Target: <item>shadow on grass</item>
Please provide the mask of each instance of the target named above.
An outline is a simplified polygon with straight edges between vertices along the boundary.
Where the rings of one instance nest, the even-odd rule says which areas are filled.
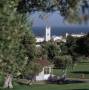
[[[70,84],[81,83],[85,83],[85,81],[77,80],[66,80],[65,79],[64,84]]]
[[[70,73],[79,74],[89,74],[89,71],[75,71],[73,72]]]
[[[53,81],[48,81],[48,83],[53,84],[69,84],[82,83],[87,83],[85,81],[81,80],[72,80],[70,79],[60,80],[61,79]]]
[[[89,89],[71,89],[74,90],[89,90]]]
[[[81,61],[83,62],[78,62],[80,63],[87,64],[85,63],[89,64],[89,61]]]

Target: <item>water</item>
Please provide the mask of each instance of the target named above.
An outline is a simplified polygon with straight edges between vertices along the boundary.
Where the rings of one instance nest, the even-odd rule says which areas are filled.
[[[51,29],[51,35],[59,36],[60,35],[65,35],[67,33],[71,33],[69,34],[73,33],[77,34],[82,32],[83,33],[88,33],[89,31],[89,27],[55,27]],[[45,28],[43,27],[34,27],[33,30],[34,35],[36,36],[43,37],[45,34]]]

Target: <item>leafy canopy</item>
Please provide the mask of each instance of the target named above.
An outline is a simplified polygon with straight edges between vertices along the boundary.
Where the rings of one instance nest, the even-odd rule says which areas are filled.
[[[49,12],[60,11],[61,16],[63,16],[65,20],[66,20],[71,23],[71,22],[76,23],[76,21],[79,23],[81,23],[81,20],[85,20],[83,21],[87,22],[86,18],[89,19],[89,14],[87,17],[86,12],[87,9],[88,11],[89,7],[89,1],[87,0],[21,0],[19,3],[18,7],[18,11],[21,13],[25,12],[23,13],[29,12],[29,13],[37,11],[40,11],[48,13]],[[80,13],[81,13],[85,14],[81,17]]]
[[[35,47],[35,40],[30,30],[31,30],[28,26],[26,22],[26,18],[25,14],[21,14],[17,12],[17,8],[19,0],[1,0],[0,3],[0,71],[7,73],[9,72],[16,75],[20,74],[31,59],[32,61],[34,57],[33,53],[34,55],[34,50],[32,49],[31,48]],[[30,48],[29,51],[31,53],[28,54],[28,48]],[[28,44],[30,46],[26,47],[24,47]],[[24,40],[24,44],[23,42]]]

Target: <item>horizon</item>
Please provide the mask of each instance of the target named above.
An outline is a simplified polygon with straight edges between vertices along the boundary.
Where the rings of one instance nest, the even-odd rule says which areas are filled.
[[[51,27],[51,35],[54,36],[65,35],[67,33],[72,34],[72,33],[76,34],[85,33],[89,33],[89,27],[73,27],[75,28],[71,27],[66,27],[68,28],[64,27]],[[45,34],[45,27],[34,27],[32,28],[32,32],[35,36],[39,37],[43,37]]]
[[[89,19],[87,23],[86,23],[82,21],[81,24],[77,23],[78,22],[74,23],[69,23],[68,21],[64,20],[64,17],[60,15],[60,12],[58,11],[51,13],[44,13],[46,14],[43,13],[45,15],[41,16],[40,13],[40,12],[35,12],[31,14],[27,13],[27,17],[28,23],[32,22],[32,27],[43,27],[47,26],[56,27],[89,27]],[[41,14],[42,14],[42,13],[41,13]]]
[[[85,28],[89,28],[89,24],[88,26],[84,25],[67,25],[63,26],[49,26],[47,27],[56,28],[67,28],[65,27],[72,28],[83,28],[81,27]],[[45,28],[47,26],[37,26],[33,27],[32,25],[32,28]]]

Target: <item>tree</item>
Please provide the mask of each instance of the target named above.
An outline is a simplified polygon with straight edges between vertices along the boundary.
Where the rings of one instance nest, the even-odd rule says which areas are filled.
[[[55,67],[63,70],[63,77],[66,76],[69,70],[72,66],[72,62],[73,62],[71,55],[62,55],[60,56],[56,56],[54,59],[54,63]]]
[[[75,37],[73,37],[69,35],[66,39],[66,42],[62,44],[60,48],[61,48],[61,54],[64,55],[70,55],[72,59],[72,63],[69,65],[73,67],[70,68],[74,69],[73,68],[76,64],[76,63],[80,62],[79,61],[78,57],[79,59],[79,54],[75,51],[79,49],[76,47],[78,47],[76,43],[79,38]]]
[[[69,68],[71,64],[72,66],[72,57],[69,55],[65,55],[61,56],[56,56],[54,59],[54,64],[56,68],[66,69],[68,66]]]
[[[78,39],[76,42],[77,47],[76,48],[76,53],[80,56],[82,56],[89,57],[89,53],[88,55],[89,51],[89,34],[86,35]]]
[[[21,73],[27,65],[30,61],[34,58],[35,40],[30,30],[29,29],[28,25],[26,23],[26,19],[25,14],[21,14],[17,12],[17,8],[19,0],[1,0],[0,3],[0,71],[4,73],[6,75],[4,85],[5,89],[6,88],[8,87],[13,88],[12,81],[13,77],[16,76],[20,75]],[[24,40],[24,44],[23,42]]]
[[[63,44],[62,44],[60,48],[61,48],[61,54],[64,55],[64,54],[67,55],[71,55],[73,60],[73,64],[74,64],[80,61],[79,58],[82,57],[80,58],[87,57],[85,58],[89,57],[88,52],[89,54],[89,34],[86,35],[78,38],[76,37],[77,38],[70,36],[68,36],[66,42]]]
[[[29,63],[31,64],[27,64],[29,65],[25,68],[24,69],[26,70],[23,71],[23,75],[29,77],[31,74],[33,76],[33,80],[35,76],[39,74],[39,72],[43,71],[42,70],[42,66],[39,64],[35,62],[37,61],[33,61],[31,62]]]
[[[44,43],[44,45],[42,45],[43,50],[43,54],[46,55],[47,55],[48,59],[52,61],[53,62],[55,56],[58,56],[60,53],[60,48],[55,42],[51,41]]]
[[[69,54],[68,49],[68,47],[66,43],[64,42],[63,43],[62,42],[60,46],[61,52],[60,54],[62,55],[66,55]]]
[[[85,14],[84,11],[85,12],[88,7],[89,9],[88,0],[21,0],[19,3],[18,7],[18,11],[21,13],[25,12],[23,13],[29,12],[29,13],[37,11],[48,12],[60,11],[61,16],[63,16],[65,20],[66,20],[71,23],[79,23],[83,21],[81,21],[82,19],[80,14],[79,13],[83,12],[84,15],[84,16],[81,16],[83,17],[84,17],[85,22],[87,18],[88,20],[89,15],[85,15]],[[81,7],[81,11],[80,9]]]
[[[26,0],[22,0],[19,2],[18,9],[20,12],[25,12],[30,11],[28,12],[35,11],[44,11],[48,12],[58,10],[60,10],[62,15],[64,15],[68,12],[67,11],[69,8],[74,9],[80,0],[79,1],[75,0],[50,0],[52,1],[48,0],[43,1],[45,0],[30,0],[24,1]]]
[[[89,42],[88,44],[89,40],[89,34],[83,36],[82,37],[76,38],[75,38],[71,36],[68,36],[66,44],[68,48],[70,54],[77,57],[78,56],[88,56],[89,50]]]

